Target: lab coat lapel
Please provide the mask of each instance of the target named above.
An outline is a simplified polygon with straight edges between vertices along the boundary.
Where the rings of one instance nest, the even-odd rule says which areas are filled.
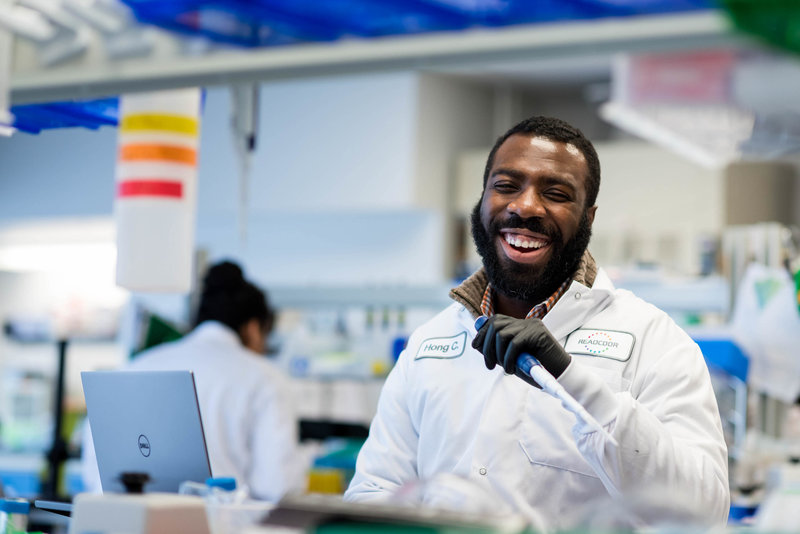
[[[563,295],[543,319],[543,323],[557,340],[563,340],[571,333],[582,326],[592,317],[608,306],[613,301],[613,285],[604,270],[599,269],[593,287],[589,288],[578,282],[574,281]]]

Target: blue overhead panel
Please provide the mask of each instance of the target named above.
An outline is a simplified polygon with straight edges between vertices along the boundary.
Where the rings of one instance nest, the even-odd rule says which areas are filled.
[[[139,21],[186,34],[201,35],[217,41],[252,47],[280,45],[304,42],[331,41],[347,37],[369,38],[382,36],[458,30],[477,27],[495,27],[522,24],[689,11],[716,7],[714,0],[328,0],[123,0],[134,12]]]
[[[116,126],[118,118],[118,98],[108,98],[96,100],[77,102],[60,102],[13,106],[10,111],[14,116],[13,126],[17,129],[28,133],[37,134],[42,130],[59,128],[80,127],[95,129],[105,125]]]

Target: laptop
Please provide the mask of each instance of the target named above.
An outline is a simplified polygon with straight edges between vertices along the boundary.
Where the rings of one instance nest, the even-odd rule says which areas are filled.
[[[122,493],[126,491],[120,479],[122,473],[148,473],[150,480],[144,487],[144,492],[177,492],[180,484],[185,481],[205,482],[211,473],[193,375],[191,371],[96,371],[81,373],[87,411],[92,433],[103,493]]]

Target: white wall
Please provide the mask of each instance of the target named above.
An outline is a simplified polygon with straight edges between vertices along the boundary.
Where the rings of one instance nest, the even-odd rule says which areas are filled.
[[[492,140],[493,108],[493,94],[490,89],[461,79],[431,75],[419,76],[418,104],[417,109],[415,186],[417,202],[421,205],[448,214],[443,231],[444,239],[440,247],[443,260],[443,271],[449,273],[454,273],[459,246],[452,216],[455,204],[454,187],[456,155],[466,150],[484,146]]]
[[[271,83],[262,86],[259,135],[252,165],[250,189],[250,209],[255,212],[286,212],[353,209],[369,211],[409,208],[412,200],[416,91],[416,76],[408,73],[381,75],[336,77]],[[230,120],[229,91],[223,87],[208,91],[202,131],[199,194],[199,211],[201,215],[235,213],[238,205],[238,172],[229,125]]]
[[[116,128],[104,127],[95,131],[82,129],[50,130],[37,135],[19,133],[10,138],[0,136],[0,224],[22,219],[82,216],[111,215],[114,190],[114,165],[116,154]]]
[[[198,245],[209,252],[211,261],[225,257],[241,258],[251,276],[266,286],[281,285],[337,286],[342,285],[368,286],[381,285],[428,285],[442,282],[444,278],[444,214],[428,210],[390,210],[383,212],[286,212],[253,214],[249,219],[249,228],[244,244],[239,240],[234,217],[205,217],[198,226]]]
[[[239,173],[229,129],[229,93],[225,88],[208,91],[201,144],[201,171],[198,192],[198,246],[209,251],[210,261],[227,256],[241,258],[255,279],[267,285],[408,284],[428,284],[441,281],[445,275],[442,247],[445,219],[437,209],[418,209],[415,180],[418,85],[417,74],[404,73],[281,82],[261,87],[260,133],[252,164],[247,211],[247,236],[242,240],[237,228],[239,214]]]
[[[598,208],[593,227],[592,252],[606,264],[619,265],[634,261],[656,263],[674,271],[690,274],[699,272],[700,254],[703,240],[719,237],[725,224],[725,180],[723,171],[706,169],[661,148],[639,140],[595,144],[601,162],[602,180],[597,202]]]
[[[419,77],[419,104],[417,108],[417,127],[415,137],[417,157],[416,161],[415,180],[418,201],[421,205],[433,208],[449,207],[453,206],[453,177],[455,173],[455,156],[465,150],[484,147],[493,141],[491,133],[492,121],[493,95],[489,88],[458,79],[439,76],[428,75]]]

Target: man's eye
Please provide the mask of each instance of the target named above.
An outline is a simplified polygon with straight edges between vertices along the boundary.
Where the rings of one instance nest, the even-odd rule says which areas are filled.
[[[570,196],[560,191],[549,191],[547,194],[548,197],[555,201],[562,202],[566,202],[572,199]]]
[[[517,189],[514,184],[507,182],[496,182],[493,187],[494,189],[500,192],[511,192]]]

